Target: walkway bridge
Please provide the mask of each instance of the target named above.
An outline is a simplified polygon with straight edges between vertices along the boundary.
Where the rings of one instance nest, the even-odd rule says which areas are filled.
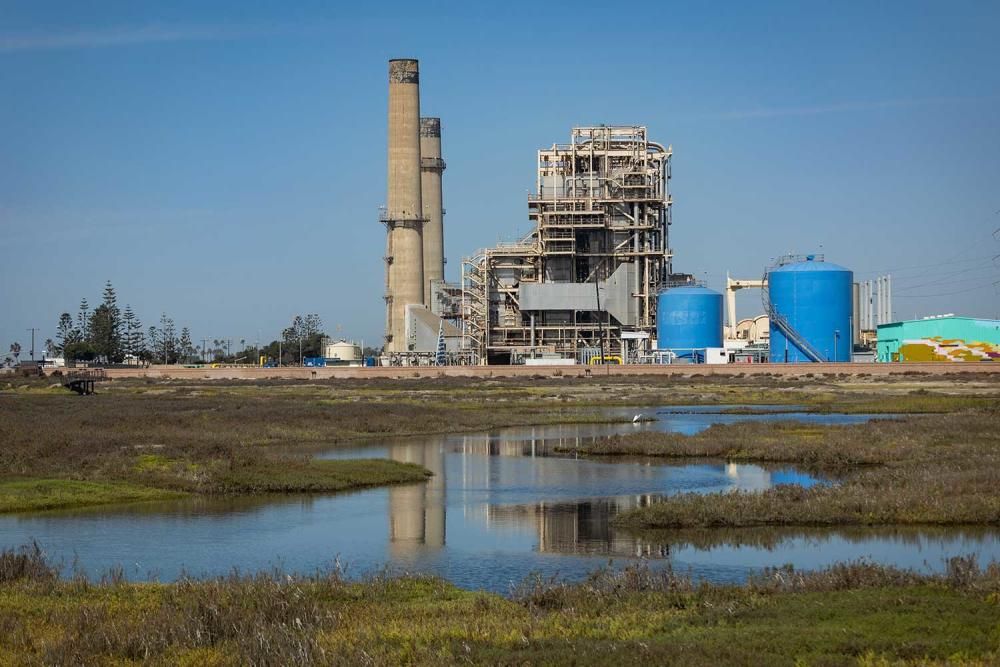
[[[107,374],[103,368],[95,368],[93,369],[82,369],[72,371],[65,375],[63,381],[63,386],[75,392],[79,395],[89,395],[95,393],[95,383],[108,380]]]

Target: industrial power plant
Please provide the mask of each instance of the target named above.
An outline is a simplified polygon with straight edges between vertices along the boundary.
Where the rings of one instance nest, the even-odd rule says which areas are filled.
[[[413,59],[389,60],[387,200],[379,218],[386,228],[385,344],[379,364],[391,366],[521,364],[526,365],[724,363],[795,363],[907,360],[904,344],[879,349],[880,330],[893,324],[890,275],[856,283],[853,272],[816,254],[782,256],[754,279],[726,279],[725,297],[688,273],[675,272],[670,242],[672,146],[651,140],[644,125],[572,127],[568,141],[537,150],[535,190],[526,199],[533,230],[516,241],[484,248],[463,259],[459,282],[445,281],[442,124],[439,117],[421,117],[419,61]],[[955,343],[964,353],[920,351],[921,356],[950,359],[1000,359],[1000,322],[977,319],[979,339]],[[759,289],[761,315],[736,321],[735,292]]]

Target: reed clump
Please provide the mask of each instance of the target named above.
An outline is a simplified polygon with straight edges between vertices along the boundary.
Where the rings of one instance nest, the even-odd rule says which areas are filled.
[[[32,543],[18,548],[10,548],[0,551],[0,585],[26,581],[35,582],[54,582],[59,576],[60,570],[48,561],[37,541]]]

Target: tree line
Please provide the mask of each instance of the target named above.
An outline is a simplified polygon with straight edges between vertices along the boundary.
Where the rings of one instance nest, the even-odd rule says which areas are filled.
[[[111,282],[106,281],[101,303],[92,309],[85,296],[81,301],[75,317],[70,312],[64,312],[59,316],[56,341],[50,349],[68,360],[83,361],[100,361],[108,363],[141,362],[176,363],[188,360],[196,354],[189,328],[185,326],[178,331],[173,319],[163,312],[158,325],[152,325],[145,329],[129,303],[120,308],[116,291]]]
[[[317,314],[297,315],[282,333],[282,337],[260,347],[247,345],[247,339],[240,339],[234,351],[232,339],[202,339],[200,348],[185,325],[179,330],[172,318],[163,312],[157,324],[144,328],[138,316],[128,303],[121,309],[115,289],[109,279],[105,286],[100,304],[93,308],[84,296],[75,315],[64,311],[58,318],[56,341],[48,339],[44,345],[50,355],[61,355],[68,361],[94,361],[106,363],[204,363],[209,360],[228,363],[258,363],[260,357],[284,364],[298,363],[304,357],[323,356],[326,337],[321,319]],[[15,342],[11,350],[16,360],[21,347]]]

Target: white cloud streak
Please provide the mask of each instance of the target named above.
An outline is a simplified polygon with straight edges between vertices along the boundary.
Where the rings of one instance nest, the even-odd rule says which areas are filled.
[[[184,25],[175,26],[152,24],[144,26],[126,26],[104,29],[65,31],[14,33],[0,33],[0,53],[102,48],[190,41],[224,41],[277,33],[274,29],[250,26]]]

